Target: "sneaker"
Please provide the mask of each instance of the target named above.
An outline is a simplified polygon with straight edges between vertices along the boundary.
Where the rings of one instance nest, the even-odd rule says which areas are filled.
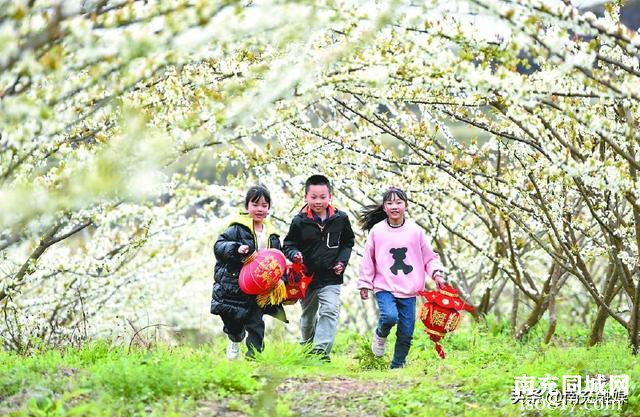
[[[238,358],[240,350],[240,342],[234,342],[230,340],[227,347],[226,352],[227,359],[231,360],[235,360]]]
[[[310,355],[315,356],[322,362],[329,363],[331,362],[330,356],[324,350],[318,349],[312,349],[309,353]]]
[[[386,342],[387,338],[378,336],[376,331],[374,331],[372,341],[371,349],[374,355],[378,357],[382,357],[384,355],[385,351]]]

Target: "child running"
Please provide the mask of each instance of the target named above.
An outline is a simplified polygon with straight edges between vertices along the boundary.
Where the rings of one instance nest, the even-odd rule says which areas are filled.
[[[379,320],[372,339],[372,352],[379,357],[384,356],[386,340],[393,326],[397,325],[397,336],[391,368],[403,368],[412,342],[415,323],[416,295],[425,288],[425,276],[432,277],[439,288],[445,284],[444,269],[440,262],[439,257],[432,249],[422,228],[404,216],[409,202],[406,193],[399,189],[391,187],[383,195],[382,204],[365,207],[360,216],[359,221],[362,228],[369,233],[365,244],[363,262],[361,266],[357,285],[360,290],[360,297],[364,300],[368,299],[370,289],[374,292],[379,309]]]
[[[247,295],[240,289],[238,280],[240,271],[243,265],[243,260],[256,251],[267,248],[281,249],[280,239],[267,218],[271,202],[270,192],[264,187],[259,185],[250,188],[246,194],[244,207],[247,212],[241,212],[232,219],[229,226],[218,238],[214,246],[216,261],[210,313],[220,316],[224,324],[223,330],[229,339],[226,355],[229,360],[236,360],[239,355],[240,345],[246,334],[247,357],[253,357],[255,351],[262,351],[265,328],[263,314],[269,314],[284,321],[284,311],[281,306],[268,306],[260,309],[254,295]]]
[[[336,335],[340,305],[340,287],[343,282],[343,276],[349,260],[354,242],[354,235],[347,214],[331,206],[332,188],[328,179],[322,175],[313,175],[305,182],[305,196],[306,206],[292,220],[289,231],[284,240],[284,253],[293,263],[304,263],[308,271],[313,274],[313,279],[307,291],[305,299],[301,300],[302,314],[300,323],[302,343],[312,345],[311,353],[319,355],[323,361],[330,361],[329,355]]]

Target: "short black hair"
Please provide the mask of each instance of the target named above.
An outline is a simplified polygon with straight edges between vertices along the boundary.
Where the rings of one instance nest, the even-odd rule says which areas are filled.
[[[249,202],[257,202],[260,198],[264,197],[269,207],[271,206],[271,199],[270,194],[268,190],[265,186],[260,185],[257,185],[250,187],[246,194],[245,201],[245,209],[248,209]]]
[[[307,194],[311,185],[326,185],[330,194],[332,194],[332,187],[330,182],[328,178],[322,175],[312,175],[306,180],[305,187],[305,194]]]

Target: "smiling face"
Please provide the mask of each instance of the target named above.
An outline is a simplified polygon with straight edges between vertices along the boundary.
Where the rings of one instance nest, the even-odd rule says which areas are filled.
[[[326,211],[331,201],[331,196],[329,190],[327,186],[323,184],[324,185],[310,185],[307,192],[305,196],[305,201],[316,215],[322,216]]]
[[[248,213],[251,218],[257,223],[262,223],[268,214],[269,208],[269,204],[262,195],[260,198],[255,201],[249,201],[247,207]]]
[[[389,219],[390,223],[395,224],[401,224],[404,218],[405,213],[407,206],[406,202],[402,199],[395,193],[391,193],[388,199],[384,201],[383,208]]]

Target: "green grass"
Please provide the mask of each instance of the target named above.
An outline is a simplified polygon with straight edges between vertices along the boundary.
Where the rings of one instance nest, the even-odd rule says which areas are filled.
[[[607,330],[606,343],[589,349],[584,347],[587,331],[577,327],[561,327],[550,345],[543,344],[544,326],[534,329],[524,342],[514,342],[505,324],[490,317],[485,326],[467,324],[443,340],[448,359],[440,360],[433,348],[433,344],[418,325],[406,369],[388,371],[394,340],[390,335],[388,351],[384,358],[375,358],[369,351],[370,335],[338,334],[330,364],[307,357],[304,347],[267,336],[267,349],[252,361],[228,362],[224,357],[225,339],[219,338],[214,344],[200,347],[158,347],[148,351],[135,350],[128,354],[125,349],[100,342],[91,343],[80,349],[54,350],[44,348],[25,356],[0,351],[0,415],[17,416],[166,416],[231,414],[251,416],[342,415],[415,416],[601,416],[609,415],[640,416],[640,396],[639,392],[640,364],[629,352],[624,334],[615,328]],[[631,386],[629,400],[622,411],[550,410],[527,412],[510,402],[515,377],[525,375],[538,377],[553,376],[561,380],[563,375],[629,374]]]
[[[19,356],[4,352],[0,353],[0,411],[5,403],[26,401],[26,407],[20,411],[13,410],[10,415],[91,415],[94,408],[97,415],[105,415],[107,409],[112,414],[127,415],[146,414],[150,404],[156,403],[168,412],[183,405],[192,406],[188,398],[204,398],[211,394],[219,398],[254,393],[259,385],[253,364],[243,361],[232,363],[220,359],[220,352],[213,353],[210,346],[198,349],[184,348],[171,349],[163,347],[147,352],[135,351],[128,353],[120,348],[112,348],[103,342],[89,344],[81,350],[58,351],[54,350],[37,352],[29,356]]]
[[[636,358],[630,355],[624,339],[612,341],[590,349],[578,346],[567,346],[563,339],[556,345],[544,345],[536,338],[524,343],[515,342],[505,334],[492,335],[472,330],[451,335],[445,342],[448,358],[444,361],[439,360],[428,350],[429,341],[424,338],[417,340],[413,365],[424,372],[424,381],[411,389],[395,393],[387,398],[388,407],[385,416],[411,415],[416,417],[437,415],[466,416],[518,416],[522,413],[518,406],[511,404],[510,394],[516,376],[557,377],[560,389],[563,375],[580,375],[583,379],[588,375],[610,375],[629,374],[631,383],[630,398],[625,410],[610,413],[580,409],[570,412],[566,410],[546,410],[538,414],[534,412],[525,415],[561,416],[566,415],[587,416],[622,415],[635,416],[640,415],[640,405],[637,381],[640,376],[640,366]]]

